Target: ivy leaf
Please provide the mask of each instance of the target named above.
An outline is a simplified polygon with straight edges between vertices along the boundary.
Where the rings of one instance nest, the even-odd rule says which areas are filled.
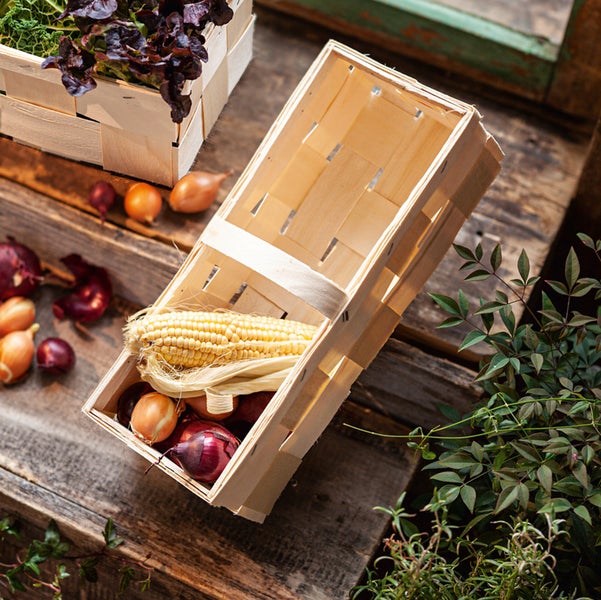
[[[113,520],[109,518],[106,523],[104,528],[103,535],[106,545],[110,548],[114,548],[124,543],[124,538],[117,536],[115,529]]]
[[[586,491],[589,487],[590,483],[587,469],[585,464],[581,461],[577,461],[572,470],[574,476]]]
[[[473,513],[475,507],[476,497],[477,496],[476,491],[472,486],[468,485],[463,485],[460,490],[460,496],[467,509],[472,513]]]
[[[518,493],[517,492],[518,500],[520,505],[524,510],[528,508],[529,495],[529,491],[527,485],[521,482],[517,487]]]
[[[492,358],[490,362],[478,375],[474,381],[484,381],[492,378],[505,368],[509,363],[509,358],[501,354],[495,354]]]
[[[591,249],[595,250],[595,244],[592,238],[588,235],[584,233],[577,233],[577,237],[580,239],[583,244]]]
[[[601,507],[601,492],[597,491],[597,492],[587,498],[587,501],[591,504],[598,507]]]

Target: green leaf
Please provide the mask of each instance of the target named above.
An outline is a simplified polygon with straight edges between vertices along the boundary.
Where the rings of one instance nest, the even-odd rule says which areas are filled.
[[[595,244],[592,238],[588,235],[584,233],[577,233],[577,236],[585,246],[594,250],[595,248]]]
[[[490,263],[494,273],[500,268],[502,261],[502,255],[501,244],[496,244],[491,253],[490,259]]]
[[[586,491],[589,487],[590,483],[587,469],[585,464],[581,461],[577,461],[572,470],[574,476]]]
[[[60,541],[60,536],[56,522],[52,519],[49,523],[48,527],[46,528],[45,535],[45,543],[53,546],[57,545]]]
[[[476,315],[481,315],[486,313],[490,313],[497,312],[506,306],[506,304],[502,302],[494,301],[489,301],[491,302],[486,302],[481,305],[474,313]]]
[[[570,248],[568,255],[565,262],[565,277],[567,285],[570,290],[573,288],[577,281],[580,274],[580,266],[578,258],[573,248]]]
[[[553,514],[566,511],[571,509],[572,505],[568,499],[562,498],[555,498],[546,503],[540,510],[539,508],[538,513],[548,513]]]
[[[503,489],[499,495],[497,501],[494,512],[498,514],[513,504],[518,498],[519,488],[519,484],[511,486],[509,486]]]
[[[567,286],[563,283],[558,281],[548,280],[546,283],[556,292],[561,295],[568,295],[568,290]]]
[[[435,303],[448,313],[454,316],[461,317],[461,312],[458,304],[456,300],[449,296],[443,295],[444,294],[429,293],[430,297],[434,300]]]
[[[601,507],[601,492],[598,491],[587,498],[587,501],[591,504],[597,507]]]
[[[106,545],[110,548],[114,548],[124,543],[124,539],[117,536],[113,520],[109,518],[107,519],[103,533],[103,535]]]
[[[526,443],[514,441],[509,444],[523,457],[527,460],[533,463],[538,464],[540,461],[540,457],[537,452],[535,448]]]
[[[543,464],[536,471],[538,481],[540,482],[545,492],[550,495],[552,490],[553,480],[553,472],[547,465]]]
[[[462,317],[467,317],[469,310],[469,302],[467,297],[465,293],[460,289],[458,292],[458,303],[460,311]]]
[[[473,513],[475,505],[476,499],[476,490],[472,486],[468,485],[463,485],[460,490],[460,496],[463,502],[469,511]]]
[[[460,257],[466,260],[472,260],[477,262],[477,258],[473,251],[465,246],[457,244],[453,244],[453,247],[457,253]]]
[[[573,512],[586,522],[591,526],[592,526],[592,520],[589,512],[585,505],[579,505],[573,509]]]
[[[518,486],[518,500],[520,505],[523,509],[527,509],[528,505],[529,497],[529,489],[525,483],[520,483]]]
[[[443,471],[445,472],[438,473],[430,476],[431,480],[439,481],[447,483],[462,483],[464,479],[454,471]]]
[[[438,326],[439,329],[454,327],[461,325],[464,323],[464,319],[460,317],[448,317],[448,318],[441,322]]]
[[[525,250],[523,248],[517,262],[518,269],[518,271],[523,281],[525,284],[528,280],[530,269],[530,265],[528,256]]]
[[[474,381],[484,381],[493,378],[509,364],[509,358],[501,354],[497,354],[492,357],[490,362],[478,375]]]
[[[542,367],[543,367],[544,361],[544,357],[539,353],[533,353],[530,355],[530,359],[536,373],[539,374]]]
[[[488,336],[487,334],[478,330],[473,330],[467,334],[462,343],[457,350],[460,352],[468,348],[473,346],[486,340]]]
[[[489,272],[483,269],[475,270],[464,278],[465,281],[482,281],[488,279],[491,275]]]

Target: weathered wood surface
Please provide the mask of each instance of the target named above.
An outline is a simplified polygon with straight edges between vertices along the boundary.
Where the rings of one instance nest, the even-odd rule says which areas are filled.
[[[484,117],[484,124],[496,138],[506,154],[500,174],[459,234],[457,241],[471,247],[480,241],[487,248],[502,240],[506,262],[505,274],[515,274],[515,262],[522,248],[528,249],[533,272],[540,270],[574,191],[587,148],[587,136],[573,133],[569,128],[551,124],[544,119],[456,88],[450,83],[399,57],[344,38],[380,61],[458,98],[476,105]],[[259,9],[256,29],[254,59],[232,95],[213,131],[199,152],[193,167],[217,172],[233,169],[235,174],[224,183],[217,202],[223,199],[250,159],[289,95],[332,32],[328,30],[289,20],[274,12]],[[99,178],[111,180],[119,193],[124,193],[131,180],[104,173],[95,168],[45,154],[0,137],[0,175],[93,214],[86,201],[88,189]],[[447,352],[454,352],[463,337],[462,329],[435,330],[444,316],[427,295],[428,291],[449,291],[464,287],[473,301],[478,294],[490,294],[492,288],[463,285],[458,270],[461,262],[452,249],[405,314],[399,332],[408,339],[423,341]],[[165,208],[153,228],[131,223],[119,207],[110,212],[109,221],[165,243],[169,248],[164,256],[177,259],[173,251],[188,252],[216,209],[195,215],[178,215]],[[273,50],[286,47],[286,52]],[[150,293],[148,303],[155,299]]]

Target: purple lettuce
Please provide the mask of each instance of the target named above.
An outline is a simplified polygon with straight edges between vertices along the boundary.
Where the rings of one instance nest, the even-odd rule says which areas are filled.
[[[186,82],[198,78],[202,72],[202,64],[208,60],[203,31],[208,22],[220,26],[230,21],[233,13],[226,0],[200,0],[196,2],[181,0],[69,0],[62,17],[72,16],[80,32],[78,37],[61,39],[58,55],[46,58],[41,68],[57,68],[61,71],[62,81],[69,94],[79,96],[95,87],[94,73],[108,74],[126,80],[153,86],[159,90],[162,97],[170,106],[172,120],[179,124],[191,111],[191,99],[182,92]]]

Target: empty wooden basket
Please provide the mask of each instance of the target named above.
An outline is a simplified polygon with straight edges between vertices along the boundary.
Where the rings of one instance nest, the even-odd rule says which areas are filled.
[[[474,107],[443,95],[332,40],[326,45],[289,100],[257,152],[175,276],[154,305],[160,308],[195,303],[200,308],[226,308],[304,321],[318,326],[318,333],[217,480],[211,487],[194,481],[168,459],[158,466],[211,505],[222,506],[251,520],[262,522],[301,461],[347,396],[353,382],[385,343],[405,310],[449,248],[458,231],[499,171],[502,152],[481,124],[481,117]],[[118,395],[138,378],[136,358],[124,351],[83,408],[88,415],[150,461],[156,461],[158,453],[138,440],[114,419]]]

